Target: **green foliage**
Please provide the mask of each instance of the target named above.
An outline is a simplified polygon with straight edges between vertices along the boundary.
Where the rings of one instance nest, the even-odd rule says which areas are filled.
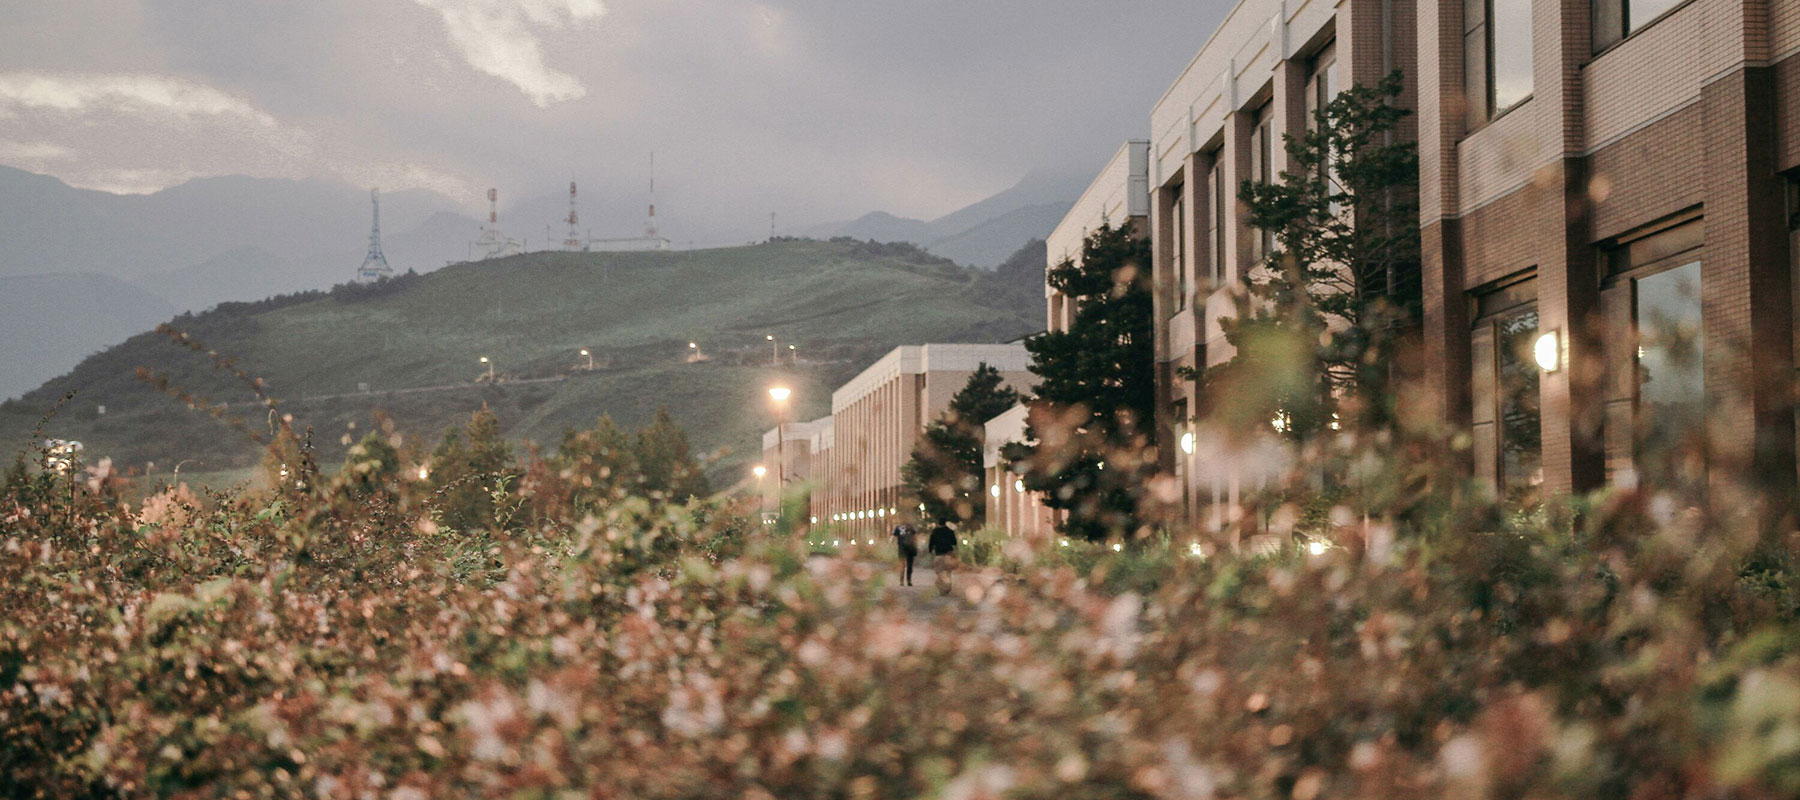
[[[637,464],[642,476],[644,491],[675,501],[683,501],[692,497],[703,497],[710,493],[706,478],[700,466],[691,453],[686,433],[674,420],[666,408],[661,408],[652,422],[637,434],[635,452]]]
[[[368,497],[397,481],[400,473],[401,465],[400,451],[389,441],[389,436],[377,431],[371,431],[349,450],[346,460],[340,472],[345,478],[345,486],[355,497]]]
[[[1222,320],[1223,332],[1236,351],[1233,360],[1204,372],[1205,391],[1230,418],[1227,427],[1268,425],[1277,417],[1287,435],[1302,440],[1346,426],[1376,429],[1392,424],[1395,346],[1415,322],[1421,258],[1417,214],[1418,160],[1415,142],[1398,138],[1396,130],[1409,111],[1390,104],[1402,92],[1403,80],[1397,71],[1375,86],[1356,85],[1325,104],[1307,131],[1284,137],[1290,166],[1274,184],[1244,182],[1239,193],[1253,227],[1272,232],[1279,245],[1254,272],[1234,317]]]
[[[594,428],[566,432],[553,461],[553,466],[559,470],[560,478],[570,484],[570,500],[577,508],[590,509],[624,498],[636,488],[641,475],[632,438],[614,422],[610,415],[602,415]]]
[[[497,499],[504,494],[504,485],[517,477],[511,446],[501,435],[499,420],[491,410],[484,406],[472,415],[464,427],[447,429],[431,456],[429,478],[436,491],[436,508],[440,511],[443,524],[455,529],[491,528],[496,522]]]
[[[1150,253],[1148,241],[1128,226],[1104,226],[1088,236],[1080,264],[1065,262],[1049,271],[1049,285],[1066,296],[1076,309],[1069,329],[1044,333],[1026,340],[1040,384],[1034,387],[1034,416],[1028,432],[1034,443],[1011,445],[1005,453],[1030,490],[1043,492],[1047,506],[1069,512],[1063,529],[1072,535],[1092,540],[1137,533],[1141,525],[1138,513],[1143,488],[1156,467],[1154,432],[1155,390]]]
[[[1020,402],[1020,394],[1005,384],[999,371],[985,362],[978,365],[965,384],[952,399],[943,415],[927,425],[901,472],[907,495],[924,507],[922,515],[924,519],[960,522],[963,529],[981,526],[985,513],[984,491],[983,430],[984,423]]]
[[[695,452],[724,454],[707,468],[714,484],[747,470],[766,421],[750,403],[769,379],[767,332],[798,346],[799,364],[791,368],[796,420],[829,413],[829,392],[865,364],[899,344],[917,344],[920,330],[949,341],[995,342],[1013,339],[1042,327],[1042,294],[977,292],[991,272],[960,268],[900,247],[797,241],[773,245],[640,253],[540,253],[447,267],[413,278],[241,304],[176,319],[175,326],[245,364],[295,416],[294,428],[334,432],[316,443],[320,463],[335,466],[347,456],[335,434],[385,408],[401,430],[431,439],[485,402],[505,422],[505,435],[518,446],[530,439],[554,449],[564,430],[591,425],[602,411],[632,431],[650,423],[663,404],[687,427]],[[44,434],[86,442],[91,453],[111,456],[123,471],[196,459],[211,471],[255,466],[263,448],[136,380],[134,368],[147,367],[199,395],[231,405],[226,414],[263,433],[262,411],[235,380],[216,372],[203,354],[171,347],[168,338],[142,334],[84,360],[69,375],[0,408],[0,441],[21,443],[66,387],[82,386],[82,407],[108,406],[105,416],[61,415]],[[502,382],[476,386],[481,356],[491,356]],[[686,364],[687,343],[697,340],[712,361]],[[580,347],[594,353],[598,369],[585,371]]]

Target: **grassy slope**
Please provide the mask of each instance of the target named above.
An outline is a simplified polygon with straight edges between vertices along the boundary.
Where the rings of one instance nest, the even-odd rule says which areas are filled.
[[[797,389],[795,420],[829,413],[829,390],[891,346],[929,341],[1001,341],[1036,329],[1041,311],[983,288],[970,272],[841,243],[785,242],[771,245],[669,253],[591,254],[544,253],[445,268],[384,296],[361,299],[324,297],[255,313],[219,313],[178,320],[176,324],[262,378],[300,427],[312,425],[327,464],[341,458],[340,436],[352,421],[365,427],[377,408],[392,416],[400,429],[428,441],[485,402],[498,412],[511,437],[553,445],[565,428],[588,425],[603,412],[636,427],[666,404],[689,431],[697,450],[720,454],[714,477],[733,479],[758,450],[757,433],[772,424],[763,388],[775,380],[792,381]],[[22,443],[38,418],[68,388],[82,392],[52,420],[46,435],[84,440],[92,456],[109,455],[126,466],[199,457],[207,470],[253,464],[259,452],[234,431],[150,389],[132,376],[139,365],[167,372],[183,387],[244,409],[252,428],[267,428],[245,390],[159,335],[146,333],[84,361],[75,371],[0,409],[0,435]],[[481,355],[492,356],[501,374],[518,379],[568,376],[554,383],[475,385]],[[802,347],[800,367],[770,368],[765,333]],[[682,363],[691,339],[716,358],[708,363]],[[590,373],[572,370],[587,346],[605,367]],[[461,384],[462,389],[385,395],[387,390]],[[368,383],[371,395],[330,399],[319,396],[355,392],[358,383]]]

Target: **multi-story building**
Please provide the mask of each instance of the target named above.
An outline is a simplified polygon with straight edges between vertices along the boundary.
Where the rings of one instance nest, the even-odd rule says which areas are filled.
[[[1230,360],[1234,353],[1219,324],[1233,312],[1233,290],[1276,244],[1270,235],[1251,227],[1236,188],[1244,181],[1274,182],[1289,165],[1282,139],[1314,123],[1316,109],[1352,83],[1372,84],[1395,70],[1411,74],[1414,49],[1413,3],[1402,0],[1244,0],[1237,5],[1151,110],[1151,232],[1156,270],[1156,357],[1160,399],[1158,425],[1165,463],[1182,485],[1184,507],[1232,508],[1248,479],[1239,460],[1197,457],[1193,420],[1201,411],[1195,381],[1182,375]],[[1410,87],[1398,102],[1411,105]],[[1215,513],[1207,518],[1216,524],[1225,518]],[[1413,136],[1410,122],[1399,135]]]
[[[1081,195],[1046,239],[1047,270],[1066,262],[1077,264],[1081,262],[1085,240],[1089,234],[1105,225],[1127,225],[1140,232],[1147,232],[1150,208],[1148,186],[1149,141],[1135,140],[1125,142]],[[1047,331],[1066,331],[1072,320],[1075,309],[1072,301],[1045,283]]]
[[[1436,415],[1472,432],[1475,471],[1503,491],[1578,490],[1651,478],[1661,485],[1706,485],[1728,475],[1749,475],[1785,490],[1794,486],[1794,182],[1800,153],[1800,3],[1771,0],[1603,0],[1578,3],[1541,0],[1488,0],[1484,3],[1419,4],[1418,91],[1426,357]]]
[[[1247,482],[1239,460],[1196,458],[1191,420],[1201,412],[1195,384],[1182,376],[1233,357],[1219,324],[1232,313],[1231,290],[1276,244],[1267,233],[1250,227],[1236,191],[1243,181],[1273,182],[1288,165],[1282,137],[1312,125],[1313,111],[1342,89],[1399,71],[1407,78],[1399,104],[1417,111],[1396,135],[1419,143],[1423,372],[1428,391],[1404,391],[1407,418],[1435,418],[1471,435],[1471,470],[1502,491],[1578,490],[1651,478],[1702,485],[1738,473],[1791,489],[1795,481],[1796,422],[1793,399],[1800,255],[1800,3],[1763,0],[1479,0],[1435,4],[1398,0],[1241,0],[1149,112],[1149,223],[1155,257],[1160,432],[1192,508],[1232,509]],[[1052,242],[1051,261],[1070,254],[1096,203],[1084,196]],[[1047,289],[1051,328],[1067,322],[1069,310]],[[1095,185],[1113,185],[1121,152]]]
[[[1010,387],[1027,391],[1034,381],[1028,370],[1030,357],[1021,344],[1008,344],[931,344],[896,348],[833,393],[830,425],[812,432],[831,439],[828,447],[821,441],[810,452],[827,451],[822,465],[815,459],[812,509],[820,524],[831,524],[855,533],[883,531],[892,516],[915,513],[906,499],[900,473],[925,425],[941,415],[981,363],[997,369]]]

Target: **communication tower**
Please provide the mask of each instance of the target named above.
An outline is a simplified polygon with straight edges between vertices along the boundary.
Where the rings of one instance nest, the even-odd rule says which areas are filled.
[[[563,243],[564,250],[575,251],[587,249],[587,242],[578,229],[577,194],[577,187],[575,182],[571,180],[569,188],[569,211],[566,221],[569,226],[568,234]]]
[[[652,241],[659,240],[656,218],[654,165],[655,165],[653,150],[650,156],[649,192],[648,199],[648,214],[645,229],[645,238]]]
[[[488,223],[483,229],[480,237],[472,244],[472,248],[479,252],[482,260],[516,255],[523,252],[522,242],[506,237],[497,225],[497,189],[490,188],[487,195],[490,203],[490,213]]]
[[[379,188],[370,190],[373,210],[372,224],[367,255],[356,273],[356,280],[360,282],[372,282],[392,277],[393,271],[389,265],[381,248],[379,218]]]

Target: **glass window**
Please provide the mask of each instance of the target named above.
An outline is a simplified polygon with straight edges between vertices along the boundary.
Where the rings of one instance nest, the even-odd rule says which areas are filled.
[[[1654,485],[1699,488],[1705,480],[1704,452],[1706,411],[1703,362],[1702,306],[1700,290],[1701,264],[1696,261],[1634,280],[1638,344],[1636,356],[1638,406],[1636,464],[1640,476]]]
[[[1477,320],[1472,336],[1472,423],[1478,476],[1487,481],[1501,498],[1524,504],[1536,503],[1544,479],[1541,436],[1540,370],[1533,353],[1539,329],[1534,280],[1527,279],[1479,294],[1475,300]]]
[[[1464,47],[1465,89],[1471,125],[1480,125],[1532,96],[1532,19],[1529,0],[1464,0]]]
[[[1226,252],[1223,234],[1226,229],[1226,213],[1228,196],[1221,151],[1215,151],[1212,157],[1211,184],[1213,189],[1211,202],[1212,208],[1209,217],[1209,240],[1212,244],[1212,275],[1215,285],[1222,285],[1226,279]]]
[[[1593,10],[1594,45],[1596,50],[1610,46],[1626,36],[1643,28],[1686,0],[1595,0]]]
[[[1273,183],[1273,139],[1271,106],[1266,103],[1255,115],[1250,138],[1250,178],[1253,182],[1266,185]],[[1252,259],[1259,264],[1274,248],[1274,231],[1259,229],[1253,239]]]
[[[1172,241],[1171,246],[1171,260],[1174,286],[1173,309],[1178,312],[1186,309],[1189,292],[1189,269],[1187,256],[1184,205],[1185,186],[1178,183],[1170,189],[1173,199],[1170,206]]]

